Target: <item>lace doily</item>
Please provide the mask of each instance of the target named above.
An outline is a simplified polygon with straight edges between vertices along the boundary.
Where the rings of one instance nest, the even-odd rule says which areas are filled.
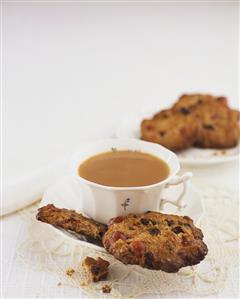
[[[205,209],[205,213],[201,218],[197,226],[201,228],[204,234],[204,238],[209,250],[207,257],[198,265],[181,269],[177,274],[170,274],[160,271],[147,270],[137,266],[125,265],[116,260],[108,254],[103,253],[71,243],[63,239],[46,225],[35,220],[37,206],[35,205],[20,212],[28,223],[28,233],[27,238],[24,243],[19,246],[18,253],[19,257],[37,271],[49,271],[56,274],[62,285],[70,286],[80,288],[88,294],[95,297],[99,296],[102,298],[106,296],[119,297],[137,297],[144,294],[164,294],[176,291],[188,292],[196,296],[213,294],[223,289],[226,281],[229,269],[238,264],[239,260],[238,237],[238,201],[230,191],[222,190],[218,188],[208,187],[204,187],[204,193],[202,193],[202,197]],[[110,270],[108,280],[96,283],[86,283],[86,278],[81,266],[81,262],[87,255],[93,257],[100,256],[110,262]],[[111,286],[111,294],[102,294],[102,287],[105,285]],[[67,273],[67,269],[74,269],[73,273]]]

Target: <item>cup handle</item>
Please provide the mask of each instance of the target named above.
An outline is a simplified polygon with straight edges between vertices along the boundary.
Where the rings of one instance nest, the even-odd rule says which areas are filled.
[[[178,185],[182,183],[183,185],[183,189],[179,196],[178,196],[177,200],[174,201],[169,199],[161,198],[160,198],[158,203],[158,207],[160,211],[163,210],[165,204],[169,203],[177,207],[179,211],[180,210],[186,207],[186,203],[184,201],[184,194],[185,196],[188,180],[192,177],[192,173],[190,172],[186,172],[180,177],[178,177],[178,176],[174,178],[165,185],[164,188],[168,188],[170,186]]]

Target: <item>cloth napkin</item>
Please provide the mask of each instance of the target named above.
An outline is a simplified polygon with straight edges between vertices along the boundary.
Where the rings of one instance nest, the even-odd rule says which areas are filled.
[[[3,183],[3,198],[1,206],[0,215],[1,216],[14,212],[27,206],[42,198],[43,194],[47,187],[57,181],[61,177],[69,173],[67,159],[62,159],[47,166],[37,169],[26,175],[20,178],[16,179]]]

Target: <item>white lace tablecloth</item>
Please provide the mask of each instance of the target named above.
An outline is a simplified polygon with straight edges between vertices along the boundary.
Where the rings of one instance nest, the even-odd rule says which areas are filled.
[[[106,283],[112,287],[111,296],[116,297],[131,297],[152,296],[157,294],[163,298],[171,298],[209,296],[219,296],[224,297],[225,292],[229,291],[228,297],[238,298],[239,273],[237,265],[239,261],[238,237],[238,202],[235,194],[230,191],[219,188],[205,186],[202,196],[206,212],[197,225],[203,230],[209,250],[207,257],[200,265],[183,268],[178,274],[168,274],[161,271],[151,271],[134,266],[126,266],[115,260],[110,256],[77,246],[65,241],[53,231],[48,229],[46,225],[35,221],[36,205],[19,212],[16,219],[19,225],[9,232],[10,217],[3,221],[3,226],[8,225],[8,232],[15,235],[8,260],[3,260],[4,279],[3,284],[3,298],[18,297],[28,298],[33,297],[66,297],[70,298],[90,296],[91,298],[102,297],[101,287]],[[111,262],[109,281],[95,284],[86,284],[84,274],[81,268],[81,261],[86,255],[95,256],[102,256]],[[75,272],[70,278],[66,273],[68,268],[73,268]]]

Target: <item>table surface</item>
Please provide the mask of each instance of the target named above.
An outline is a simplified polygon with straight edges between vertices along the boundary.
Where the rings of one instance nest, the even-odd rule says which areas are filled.
[[[3,6],[3,128],[3,169],[4,181],[8,182],[15,181],[33,170],[72,153],[83,141],[112,136],[122,119],[128,114],[155,106],[168,107],[181,93],[192,92],[208,92],[218,95],[228,95],[231,106],[238,107],[237,24],[237,3],[186,3],[181,2],[169,3],[110,3],[38,2],[4,1]],[[2,263],[3,267],[3,298],[62,297],[86,297],[79,289],[70,289],[57,286],[57,278],[45,273],[32,271],[27,265],[23,265],[17,257],[16,247],[23,241],[27,226],[17,213],[1,219],[1,237],[3,241]],[[230,163],[219,167],[191,169],[195,176],[194,180],[216,185],[237,189],[239,168],[238,163]],[[229,276],[226,288],[216,298],[238,297],[237,282],[238,272],[236,268]],[[164,298],[187,298],[185,294],[176,293],[160,297]]]

